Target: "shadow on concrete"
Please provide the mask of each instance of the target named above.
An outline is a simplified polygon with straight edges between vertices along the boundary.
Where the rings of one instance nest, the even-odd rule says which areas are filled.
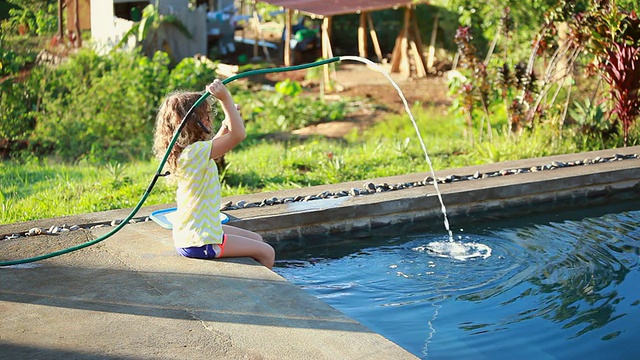
[[[13,303],[34,304],[41,306],[161,318],[192,320],[301,328],[325,329],[363,332],[362,326],[345,317],[330,314],[309,304],[300,304],[298,296],[281,296],[298,289],[285,281],[246,278],[216,275],[167,272],[153,272],[71,266],[43,265],[37,264],[31,267],[6,268],[2,269],[3,286],[0,290],[0,301]],[[214,303],[214,307],[207,306]]]
[[[146,357],[114,355],[109,355],[98,352],[88,352],[39,347],[33,346],[28,346],[12,344],[8,344],[0,342],[0,353],[5,354],[10,354],[15,359],[30,359],[34,360],[43,359],[67,359],[80,360],[84,359],[99,360],[138,360],[147,359]]]

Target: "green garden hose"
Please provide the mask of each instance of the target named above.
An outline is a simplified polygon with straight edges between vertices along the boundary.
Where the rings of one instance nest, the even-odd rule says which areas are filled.
[[[174,135],[163,158],[160,163],[152,181],[135,207],[125,219],[112,230],[108,233],[93,240],[71,247],[57,251],[34,257],[0,262],[0,266],[8,266],[28,263],[42,260],[65,254],[91,246],[100,242],[112,236],[129,223],[129,222],[140,209],[154,187],[157,180],[162,174],[162,170],[174,145],[177,140],[179,134],[183,129],[189,116],[193,113],[194,109],[202,103],[210,94],[206,90],[203,95],[195,102],[185,115]],[[270,73],[285,72],[310,68],[324,65],[335,62],[340,61],[340,56],[331,58],[310,63],[286,67],[252,70],[235,75],[222,81],[225,85],[238,79],[255,75]]]

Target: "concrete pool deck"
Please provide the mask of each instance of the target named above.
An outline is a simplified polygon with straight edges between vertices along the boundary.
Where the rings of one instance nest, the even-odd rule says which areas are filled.
[[[0,268],[0,354],[9,359],[200,359],[416,359],[413,355],[249,259],[202,261],[182,258],[173,250],[170,231],[148,220],[126,226],[105,241],[72,253],[28,264]],[[451,224],[500,212],[518,213],[549,212],[574,204],[604,202],[614,194],[625,193],[634,198],[640,198],[640,159],[636,157],[617,160],[614,155],[640,154],[640,146],[587,153],[573,154],[438,171],[436,177],[454,181],[439,185]],[[437,227],[442,225],[441,206],[432,186],[426,185],[365,195],[340,197],[226,211],[232,224],[260,232],[282,254],[290,246],[302,247],[317,235],[374,229],[402,222],[433,222]],[[131,209],[125,209],[0,226],[0,261],[29,257],[81,243],[106,234],[112,227],[89,227],[126,218]],[[355,182],[225,198],[232,203],[255,202],[363,188],[369,180]],[[64,224],[81,225],[81,229],[58,234],[6,239],[9,234],[23,234],[35,226],[44,229]],[[370,180],[374,184],[417,183],[431,174],[422,173]],[[144,219],[153,211],[170,207],[166,205],[143,207],[135,219]],[[569,166],[570,162],[608,158],[612,160],[585,165]],[[538,169],[545,166],[553,170],[515,173],[514,169]]]

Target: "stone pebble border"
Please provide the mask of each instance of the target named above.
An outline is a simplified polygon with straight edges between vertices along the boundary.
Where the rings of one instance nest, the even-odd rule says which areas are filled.
[[[365,182],[362,189],[356,188],[334,192],[325,191],[315,195],[288,197],[279,199],[275,197],[257,202],[249,202],[242,200],[234,203],[230,201],[222,204],[220,211],[236,210],[245,208],[260,207],[297,202],[305,202],[314,200],[352,196],[352,197],[424,186],[434,185],[434,177],[428,176],[421,181],[392,184],[383,183],[377,185],[372,182]],[[526,168],[515,168],[483,173],[477,172],[471,175],[451,175],[437,179],[438,184],[475,180],[526,173],[545,171],[569,167],[591,165],[602,163],[640,158],[639,154],[616,154],[610,157],[602,157],[566,162],[554,161],[548,164]],[[31,237],[41,235],[58,235],[62,233],[83,229],[93,229],[111,226],[118,226],[123,220],[117,219],[107,222],[79,225],[55,225],[46,230],[36,227],[32,228],[27,231],[19,233],[0,235],[0,240],[9,240],[24,237]],[[146,222],[151,220],[148,216],[130,219],[129,223]]]

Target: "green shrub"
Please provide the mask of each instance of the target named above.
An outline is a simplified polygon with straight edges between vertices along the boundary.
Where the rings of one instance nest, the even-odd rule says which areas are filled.
[[[0,138],[29,140],[32,145],[31,150],[40,155],[52,154],[64,161],[86,160],[92,163],[126,162],[135,159],[147,159],[150,155],[153,127],[158,106],[166,94],[176,89],[201,90],[216,77],[216,64],[207,60],[185,58],[170,71],[170,58],[165,52],[156,52],[151,60],[139,53],[113,52],[102,56],[89,49],[81,49],[57,67],[35,66],[25,82],[6,81],[2,84]],[[290,130],[313,123],[338,119],[344,117],[345,107],[343,102],[323,103],[303,94],[300,85],[294,82],[284,82],[278,85],[279,92],[252,92],[239,84],[228,85],[236,101],[243,106],[243,114],[249,114],[248,119],[254,121],[254,134]]]
[[[9,31],[23,35],[27,34],[38,35],[53,33],[56,31],[58,22],[57,17],[57,3],[54,1],[36,1],[14,0],[7,0],[14,5],[8,11],[9,16],[2,26],[3,31]]]
[[[3,76],[16,73],[19,71],[23,64],[21,64],[19,57],[15,52],[4,48],[0,46],[0,76]]]
[[[98,162],[107,162],[111,160],[128,160],[147,156],[150,149],[155,110],[168,78],[168,60],[166,55],[157,54],[151,62],[137,54],[118,52],[103,56],[89,50],[81,50],[58,67],[44,70],[42,75],[45,83],[41,99],[42,107],[33,137],[36,142],[55,149],[55,153],[62,159],[74,161],[84,158]]]
[[[0,84],[0,109],[3,109],[0,113],[0,140],[4,139],[8,141],[25,140],[34,128],[35,124],[35,119],[34,104],[28,100],[30,98],[29,89],[25,83],[15,82],[10,79]]]
[[[196,91],[204,90],[206,85],[210,83],[216,76],[216,68],[215,64],[207,60],[203,61],[193,58],[185,58],[171,71],[168,86],[169,90],[183,89],[187,90]]]
[[[262,91],[255,92],[239,91],[233,95],[242,106],[242,111],[246,120],[253,123],[249,130],[256,133],[268,133],[293,130],[316,123],[338,120],[344,118],[346,111],[346,105],[344,101],[330,102],[323,102],[304,94],[302,87],[295,81],[286,80],[275,85],[276,92]]]
[[[53,148],[57,156],[66,161],[85,159],[91,162],[102,163],[147,158],[150,154],[152,133],[157,108],[165,94],[174,89],[201,89],[215,76],[215,70],[210,66],[187,57],[173,71],[169,71],[169,58],[166,53],[158,52],[150,59],[137,53],[115,52],[102,56],[90,50],[82,49],[58,67],[50,69],[42,68],[42,73],[32,73],[32,79],[39,76],[44,83],[44,90],[40,97],[42,106],[32,139],[46,148]]]

